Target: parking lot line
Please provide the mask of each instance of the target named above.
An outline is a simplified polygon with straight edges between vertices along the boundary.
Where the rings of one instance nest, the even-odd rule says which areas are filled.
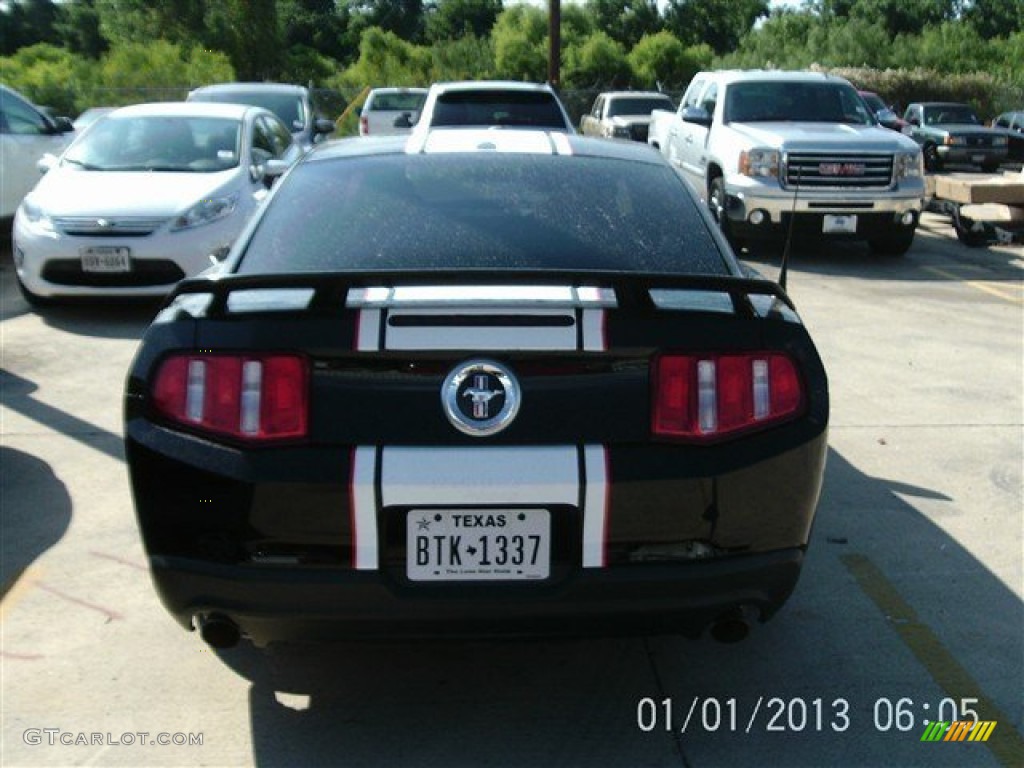
[[[1021,282],[1011,283],[999,283],[998,287],[990,281],[966,280],[961,276],[947,270],[932,266],[924,266],[922,269],[949,280],[957,281],[976,289],[990,294],[1011,303],[1020,304],[1024,303],[1024,294],[1016,295],[1009,290],[1007,286],[1014,286],[1019,289],[1023,288]]]
[[[866,556],[859,554],[841,556],[842,563],[856,579],[861,589],[888,620],[903,642],[948,696],[957,701],[967,693],[977,700],[978,717],[983,720],[996,721],[998,725],[986,745],[1001,764],[1008,767],[1020,765],[1020,756],[1024,754],[1024,740],[1007,715],[982,691],[980,686],[903,598],[878,567]]]

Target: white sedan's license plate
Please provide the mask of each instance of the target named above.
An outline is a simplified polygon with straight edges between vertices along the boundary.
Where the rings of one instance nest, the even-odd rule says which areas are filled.
[[[80,255],[83,272],[127,272],[131,271],[130,249],[126,247],[101,246],[81,248]]]
[[[407,516],[407,576],[412,581],[505,581],[546,579],[550,572],[550,512],[545,509],[491,510],[411,510]]]
[[[823,220],[823,233],[856,233],[857,223],[857,215],[824,215]]]

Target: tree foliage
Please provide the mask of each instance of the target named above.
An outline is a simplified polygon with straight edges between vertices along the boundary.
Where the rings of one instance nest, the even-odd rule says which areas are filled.
[[[644,36],[629,53],[628,58],[634,73],[634,82],[637,87],[649,89],[655,88],[668,91],[684,89],[694,75],[699,71],[710,68],[714,55],[710,47],[703,44],[686,48],[679,39],[669,32],[662,31],[652,35]]]

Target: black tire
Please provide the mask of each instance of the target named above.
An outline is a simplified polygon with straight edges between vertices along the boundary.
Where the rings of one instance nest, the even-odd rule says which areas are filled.
[[[874,253],[882,256],[899,257],[905,255],[912,245],[914,237],[914,228],[902,228],[880,237],[873,238],[868,241],[869,246]]]
[[[720,230],[732,247],[734,251],[738,253],[742,247],[736,240],[732,232],[726,208],[727,200],[723,177],[717,176],[710,182],[707,204],[712,216],[718,225]]]
[[[925,170],[933,172],[942,170],[942,161],[938,154],[936,145],[928,143],[923,146],[923,154]]]

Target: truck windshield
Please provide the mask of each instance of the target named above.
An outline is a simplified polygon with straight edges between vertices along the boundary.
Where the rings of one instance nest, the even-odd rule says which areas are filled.
[[[731,122],[790,121],[844,123],[869,125],[875,122],[863,101],[852,87],[840,82],[807,82],[761,81],[732,84],[726,91],[725,120]]]

